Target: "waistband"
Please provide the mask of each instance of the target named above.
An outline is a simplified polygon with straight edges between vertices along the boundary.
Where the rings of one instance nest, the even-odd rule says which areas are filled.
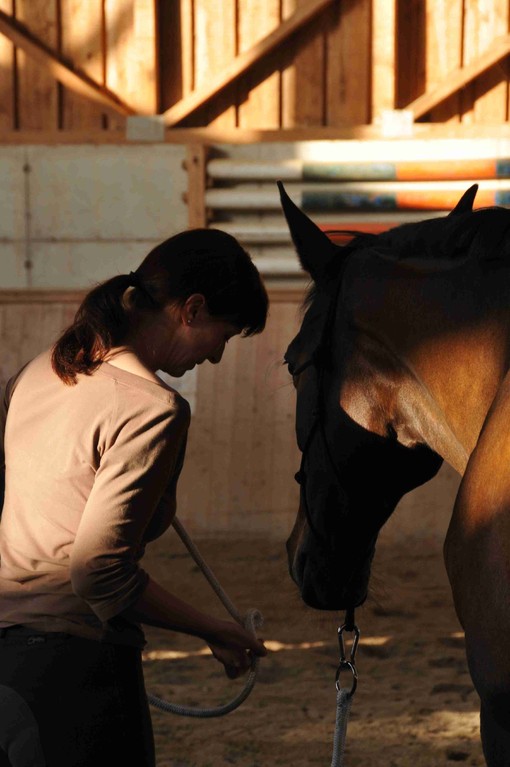
[[[20,640],[27,639],[29,644],[41,644],[52,638],[62,638],[72,636],[65,632],[50,632],[42,631],[19,624],[8,626],[9,627],[0,628],[0,643],[3,638],[14,639],[19,638]]]

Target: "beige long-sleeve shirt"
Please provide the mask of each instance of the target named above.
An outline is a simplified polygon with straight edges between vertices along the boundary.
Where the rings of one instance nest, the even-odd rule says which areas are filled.
[[[18,623],[45,631],[63,631],[87,638],[143,647],[146,641],[140,624],[129,622],[119,615],[141,596],[149,577],[140,565],[146,543],[160,536],[169,527],[175,513],[175,486],[182,466],[190,415],[188,403],[172,389],[104,363],[90,376],[80,375],[76,386],[66,386],[52,370],[48,351],[27,364],[8,384],[0,402],[0,478],[5,466],[5,496],[0,527],[0,628]]]

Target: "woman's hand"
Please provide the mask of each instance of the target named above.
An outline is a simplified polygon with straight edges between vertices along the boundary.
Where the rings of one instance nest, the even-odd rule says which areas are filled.
[[[268,654],[262,641],[256,638],[241,626],[232,622],[222,622],[220,629],[216,633],[214,639],[209,640],[208,644],[215,658],[224,665],[226,675],[232,680],[244,674],[251,668],[253,655],[262,657]]]

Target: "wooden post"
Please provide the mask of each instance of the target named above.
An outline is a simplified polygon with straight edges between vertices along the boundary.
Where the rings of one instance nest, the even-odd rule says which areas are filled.
[[[187,195],[188,215],[188,224],[189,228],[201,228],[207,226],[207,213],[205,205],[206,177],[206,167],[208,150],[206,146],[202,144],[193,144],[188,147],[187,152],[186,167],[188,175],[188,191]]]

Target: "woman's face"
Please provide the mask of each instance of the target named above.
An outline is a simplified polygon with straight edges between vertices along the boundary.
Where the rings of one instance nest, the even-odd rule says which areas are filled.
[[[229,321],[209,314],[204,297],[198,294],[189,298],[182,307],[168,307],[167,311],[171,316],[172,332],[166,344],[161,344],[161,361],[158,368],[174,377],[179,377],[194,367],[206,361],[216,364],[220,362],[227,342],[234,336],[240,334],[240,329]]]

